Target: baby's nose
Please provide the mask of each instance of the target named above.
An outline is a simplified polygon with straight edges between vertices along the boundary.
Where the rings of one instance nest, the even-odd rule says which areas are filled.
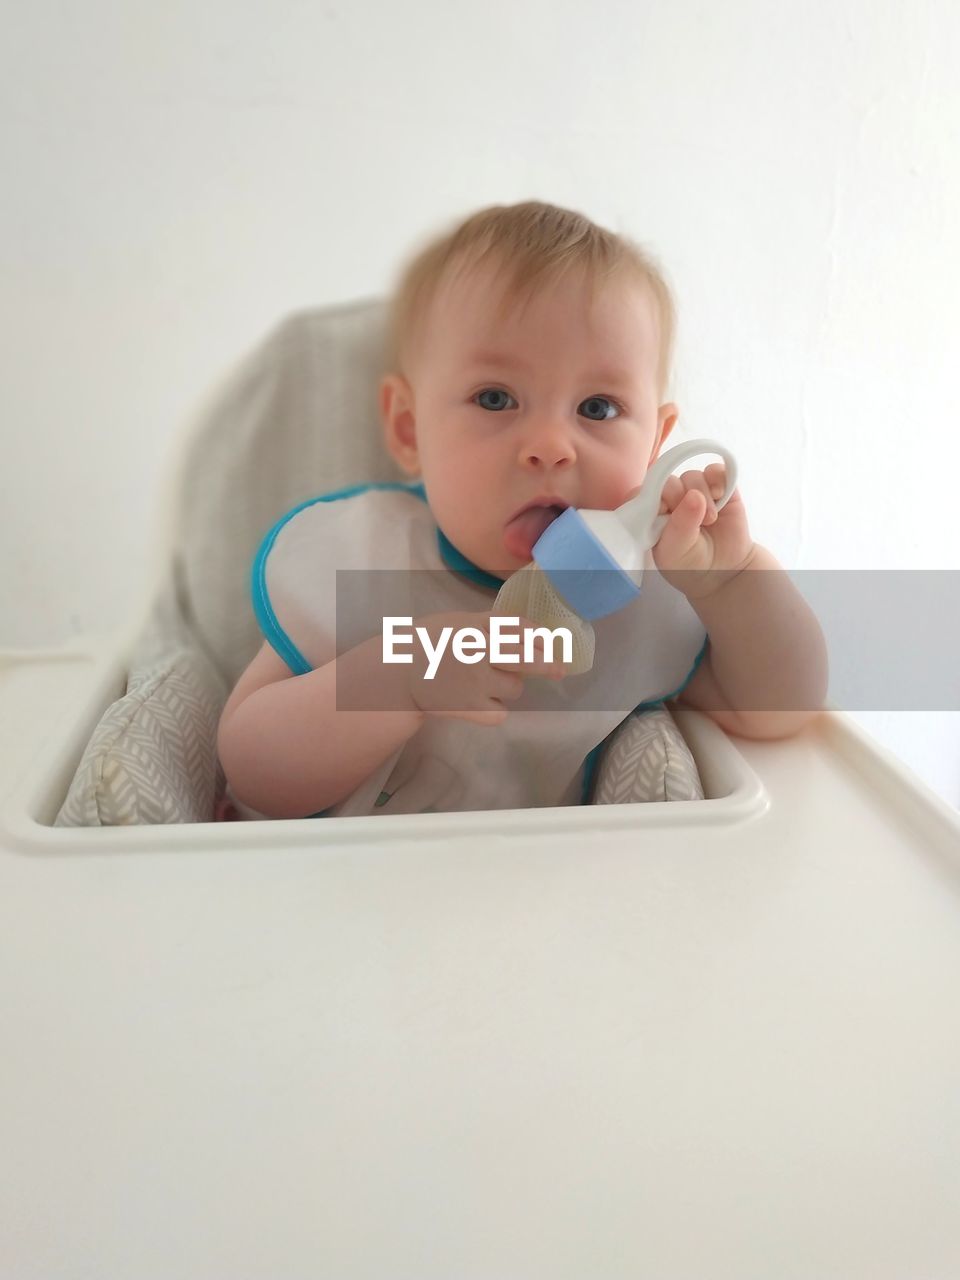
[[[526,466],[550,468],[572,464],[577,457],[570,431],[561,423],[548,420],[524,433],[520,451],[520,461]]]

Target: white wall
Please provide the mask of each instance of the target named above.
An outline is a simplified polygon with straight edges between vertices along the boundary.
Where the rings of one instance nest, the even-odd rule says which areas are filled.
[[[955,489],[960,466],[956,364],[960,286],[960,11],[951,0],[807,0],[803,3],[607,0],[407,0],[252,0],[151,4],[39,0],[5,8],[0,129],[4,182],[2,203],[3,472],[0,645],[49,644],[123,620],[154,536],[156,483],[177,434],[211,384],[287,310],[384,292],[412,243],[481,205],[538,197],[576,208],[648,245],[666,265],[681,308],[676,387],[683,433],[716,435],[737,452],[753,534],[790,567],[960,568]],[[960,801],[960,715],[863,717],[953,803]]]

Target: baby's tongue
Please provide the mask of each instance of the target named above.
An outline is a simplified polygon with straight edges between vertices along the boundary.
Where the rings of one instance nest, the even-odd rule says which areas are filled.
[[[503,537],[504,546],[509,553],[521,560],[528,561],[532,558],[532,549],[544,531],[562,512],[559,506],[540,507],[529,508],[506,525]]]

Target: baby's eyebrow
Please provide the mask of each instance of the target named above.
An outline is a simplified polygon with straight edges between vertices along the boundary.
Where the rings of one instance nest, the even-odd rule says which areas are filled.
[[[476,351],[469,358],[472,365],[493,366],[516,369],[524,372],[529,371],[529,365],[524,361],[510,354],[490,351]],[[609,367],[596,368],[583,376],[586,380],[611,383],[628,383],[635,375],[624,369]]]
[[[472,364],[493,365],[515,368],[522,370],[526,370],[530,367],[523,361],[511,355],[488,351],[476,351],[468,358]]]

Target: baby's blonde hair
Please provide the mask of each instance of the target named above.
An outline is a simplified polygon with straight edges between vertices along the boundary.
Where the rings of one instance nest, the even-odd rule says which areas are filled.
[[[652,292],[659,318],[658,394],[663,399],[670,379],[676,319],[674,300],[658,264],[646,251],[630,239],[602,228],[580,213],[538,201],[527,201],[510,206],[496,205],[478,211],[444,235],[428,242],[404,267],[388,305],[386,371],[407,374],[409,357],[440,281],[466,274],[481,265],[492,265],[504,281],[501,314],[577,267],[582,271],[590,289],[591,301],[606,282],[623,277],[646,283]]]

